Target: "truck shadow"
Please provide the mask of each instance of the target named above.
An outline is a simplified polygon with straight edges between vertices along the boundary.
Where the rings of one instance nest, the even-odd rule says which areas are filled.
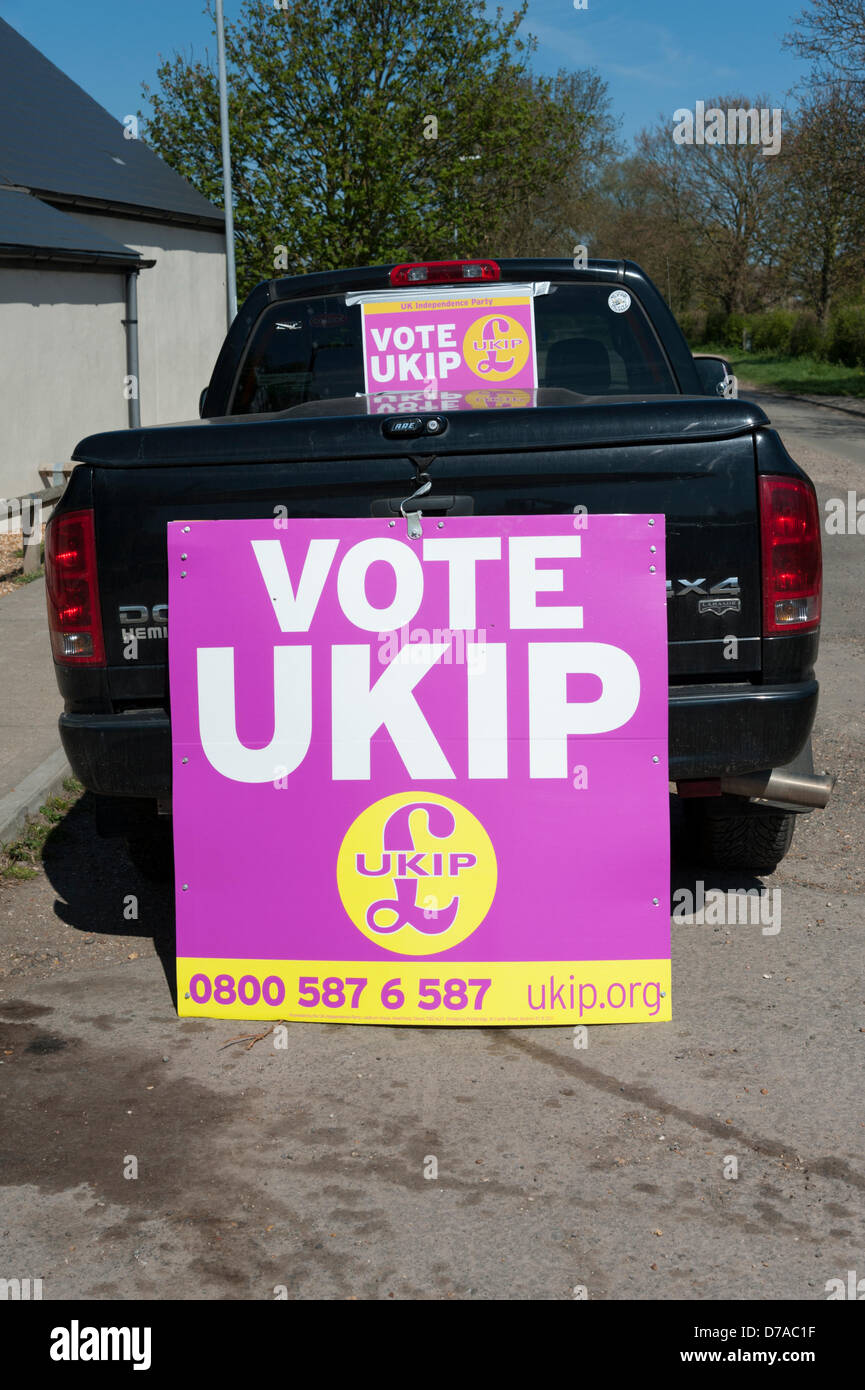
[[[79,932],[110,937],[151,939],[161,963],[172,998],[176,1007],[175,950],[175,911],[173,885],[149,882],[130,861],[122,838],[100,838],[96,827],[94,798],[86,792],[49,834],[43,849],[43,869],[57,896],[53,909],[58,918]],[[689,917],[714,890],[726,894],[768,894],[762,878],[744,871],[728,872],[707,868],[691,857],[676,805],[671,806],[672,850],[670,884],[670,912]],[[749,916],[756,910],[759,919],[759,904],[752,905]]]
[[[671,797],[670,820],[671,824],[670,912],[674,927],[677,920],[690,919],[694,913],[708,913],[707,921],[711,926],[713,916],[719,925],[727,925],[731,915],[733,924],[770,924],[774,908],[771,888],[766,886],[766,875],[759,875],[747,870],[721,870],[702,863],[687,832],[686,824],[676,797]],[[731,895],[726,903],[719,903],[719,894]],[[750,895],[739,904],[732,895]]]
[[[176,1007],[175,952],[175,914],[172,884],[157,884],[147,881],[130,862],[122,838],[100,838],[96,827],[94,798],[86,792],[47,836],[43,850],[43,869],[56,895],[53,911],[62,922],[87,935],[152,940],[166,977],[172,1000]]]

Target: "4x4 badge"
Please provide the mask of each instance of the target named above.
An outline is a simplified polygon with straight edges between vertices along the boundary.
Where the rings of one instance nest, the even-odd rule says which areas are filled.
[[[706,589],[702,586],[707,583],[707,579],[703,577],[694,581],[680,577],[676,582],[681,586],[678,592],[674,591],[673,579],[667,579],[666,584],[667,598],[680,597],[687,595],[706,595]],[[730,576],[715,584],[708,591],[710,595],[732,596],[740,594],[740,588],[737,576]]]

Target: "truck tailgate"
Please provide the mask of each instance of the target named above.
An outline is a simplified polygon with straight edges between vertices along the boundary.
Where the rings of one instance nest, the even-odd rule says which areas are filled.
[[[666,517],[670,679],[742,681],[760,670],[760,553],[754,429],[766,420],[759,408],[746,402],[701,398],[698,404],[681,399],[536,410],[522,409],[446,416],[442,438],[384,438],[381,418],[362,416],[311,421],[280,416],[225,420],[96,436],[81,443],[75,457],[91,465],[99,576],[112,704],[166,703],[166,524],[179,519],[299,516],[385,516],[415,489],[415,467],[425,468],[433,480],[427,514],[438,508],[484,515],[571,512],[655,512]],[[123,657],[131,634],[137,639],[135,660]]]

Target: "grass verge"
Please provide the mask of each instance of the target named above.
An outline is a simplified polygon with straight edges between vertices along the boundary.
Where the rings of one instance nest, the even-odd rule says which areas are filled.
[[[8,577],[8,581],[12,586],[17,587],[31,583],[40,578],[44,577],[44,564],[35,571],[28,574],[20,573],[14,574]]]
[[[38,815],[26,825],[18,839],[0,848],[0,883],[33,879],[38,873],[45,843],[50,833],[64,818],[82,793],[84,788],[71,776],[63,781],[64,795],[49,798],[39,810]]]
[[[737,377],[750,381],[757,387],[764,386],[792,394],[865,397],[865,370],[831,363],[811,357],[788,357],[769,352],[746,352],[716,345],[702,345],[692,351],[718,354],[730,361]]]
[[[11,592],[16,588],[30,583],[44,576],[44,541],[40,550],[40,565],[35,572],[24,574],[23,569],[23,549],[20,543],[20,536],[0,532],[0,595]]]

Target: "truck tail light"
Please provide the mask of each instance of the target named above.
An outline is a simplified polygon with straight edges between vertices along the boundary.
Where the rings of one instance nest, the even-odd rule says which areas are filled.
[[[764,475],[759,478],[762,555],[763,625],[765,634],[812,630],[819,625],[821,613],[822,563],[820,519],[814,489],[808,482],[786,476]]]
[[[490,260],[457,260],[404,264],[394,267],[390,272],[390,283],[395,286],[404,286],[440,283],[456,284],[465,281],[499,281],[501,272],[498,264]]]
[[[49,627],[54,660],[69,665],[105,665],[105,652],[97,580],[93,510],[80,510],[62,514],[51,519],[46,530],[45,564]]]

